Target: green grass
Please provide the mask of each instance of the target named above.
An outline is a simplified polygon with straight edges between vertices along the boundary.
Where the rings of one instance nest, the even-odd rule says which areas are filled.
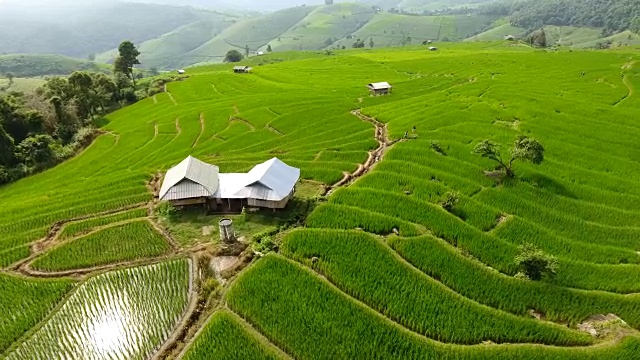
[[[15,78],[9,87],[9,80],[0,78],[0,89],[5,89],[5,92],[13,92],[32,93],[41,86],[45,84],[45,79],[36,77],[34,78]]]
[[[241,275],[228,294],[228,305],[282,350],[296,358],[414,358],[418,356],[440,358],[631,358],[639,343],[633,337],[610,347],[595,338],[596,347],[554,347],[540,344],[576,344],[585,339],[571,330],[583,320],[598,314],[614,313],[639,330],[640,259],[637,242],[640,235],[640,178],[637,109],[640,104],[638,54],[624,48],[605,51],[536,50],[516,42],[438,43],[439,52],[425,52],[423,46],[334,52],[283,52],[250,59],[255,71],[248,76],[232,74],[229,63],[189,69],[189,79],[167,85],[168,91],[106,116],[105,133],[80,155],[50,170],[0,188],[0,263],[3,267],[29,256],[31,243],[45,237],[56,222],[113,211],[119,214],[68,224],[65,236],[81,235],[131,215],[122,209],[146,204],[152,199],[146,183],[191,154],[220,167],[221,172],[244,172],[275,156],[301,169],[302,178],[316,184],[299,192],[313,198],[322,184],[332,185],[357,168],[379,144],[374,140],[374,127],[351,114],[355,108],[385,124],[392,141],[410,131],[413,139],[395,144],[366,175],[347,187],[333,192],[307,219],[307,229],[296,230],[297,248],[285,253],[301,261],[295,264],[281,256],[269,256]],[[483,174],[496,164],[473,153],[474,145],[485,138],[501,143],[505,151],[519,134],[535,137],[546,147],[545,160],[540,166],[515,162],[516,179],[499,183]],[[60,244],[56,267],[87,266],[97,263],[113,263],[155,247],[132,242],[116,226],[105,245],[119,251],[112,257],[95,244],[105,230]],[[515,280],[518,245],[529,242],[560,260],[557,276],[538,282]],[[193,212],[180,212],[168,227],[184,246],[216,241],[216,217]],[[278,223],[285,214],[268,212],[235,218],[238,230],[249,237]],[[365,84],[374,81],[389,81],[395,87],[392,96],[369,97]],[[570,325],[569,329],[527,319],[530,308],[544,314],[547,319]],[[459,193],[460,202],[448,213],[439,205],[447,192]],[[453,343],[476,344],[486,339],[523,344],[457,346]],[[336,287],[307,270],[317,256],[317,266]],[[324,238],[316,234],[332,234],[346,229],[348,237]],[[204,237],[200,228],[214,225],[213,235]],[[387,246],[371,234],[391,237]],[[432,141],[440,142],[443,154],[433,151]],[[247,121],[230,121],[232,115]]]
[[[640,327],[640,296],[634,294],[626,296],[602,292],[593,292],[567,288],[550,284],[520,280],[500,274],[447,245],[441,240],[428,236],[422,238],[408,239],[394,238],[389,241],[390,245],[405,259],[428,275],[439,280],[444,284],[467,298],[473,299],[488,306],[524,316],[531,309],[541,312],[548,320],[575,325],[594,314],[615,313],[635,328]]]
[[[149,266],[116,271],[97,276],[82,284],[54,314],[24,342],[7,353],[6,359],[51,358],[63,355],[70,358],[111,358],[146,359],[166,340],[187,307],[189,284],[189,267],[186,260],[179,260]]]
[[[486,31],[468,38],[464,41],[488,41],[503,40],[507,36],[511,35],[517,38],[525,35],[527,31],[526,29],[510,25],[511,24],[501,24]],[[546,35],[549,36],[549,34]]]
[[[283,358],[267,345],[263,343],[242,324],[241,320],[228,311],[224,310],[219,310],[213,314],[201,332],[190,346],[182,359],[188,360],[209,359],[213,358],[220,359],[273,360]]]
[[[54,308],[73,287],[74,282],[67,279],[41,280],[23,278],[10,275],[0,274],[0,311],[3,315],[0,319],[0,349],[7,349],[26,332],[47,316],[50,311]],[[1,350],[0,355],[5,352]]]
[[[269,256],[242,274],[225,297],[232,309],[245,318],[279,347],[297,359],[371,358],[392,359],[434,358],[443,359],[511,359],[515,358],[538,359],[598,359],[604,356],[612,358],[632,358],[640,348],[640,340],[635,337],[628,338],[616,346],[607,346],[596,348],[567,348],[518,345],[494,346],[463,346],[447,345],[420,337],[401,328],[373,311],[353,301],[306,270],[278,256]]]
[[[148,258],[165,254],[170,250],[169,244],[148,222],[143,220],[107,228],[63,244],[49,251],[34,261],[32,267],[39,270],[48,271],[59,271],[88,268],[113,263],[117,263]]]
[[[63,240],[78,236],[88,232],[96,228],[114,223],[120,222],[137,218],[146,217],[148,212],[147,208],[140,208],[136,209],[114,214],[73,222],[65,225],[58,237],[59,240]]]
[[[304,230],[289,233],[283,241],[283,253],[314,268],[347,293],[362,301],[384,315],[408,328],[433,339],[448,343],[477,344],[487,340],[497,343],[540,343],[569,346],[589,344],[591,340],[587,335],[571,332],[562,327],[539,323],[533,319],[525,319],[489,308],[469,300],[450,290],[433,279],[423,275],[397,259],[381,242],[365,233],[324,230],[315,231]],[[313,257],[320,259],[314,264],[309,260]],[[360,262],[361,258],[366,258],[367,262]]]

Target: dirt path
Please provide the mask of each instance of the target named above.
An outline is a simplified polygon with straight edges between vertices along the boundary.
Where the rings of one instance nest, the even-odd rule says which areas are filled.
[[[175,126],[177,133],[176,137],[180,135],[182,131],[180,125],[179,121],[181,120],[178,118],[176,118],[175,122]]]
[[[155,140],[157,137],[159,133],[159,125],[156,121],[154,124],[154,136],[152,140],[151,141]]]
[[[199,141],[203,134],[205,130],[205,122],[204,113],[201,112],[199,118],[201,128],[200,132],[192,145],[192,148],[195,148],[198,144]]]
[[[157,96],[155,94],[152,98],[155,105],[156,104],[159,102],[157,100]]]
[[[286,134],[284,134],[269,124],[269,125],[266,126],[267,129],[275,133],[280,136],[284,136]]]
[[[176,107],[178,104],[170,92],[168,91],[167,84],[165,84],[164,87],[164,92],[167,93],[167,94],[172,102],[173,102]]]
[[[395,144],[404,140],[400,139],[394,140],[389,139],[387,125],[380,122],[373,118],[366,115],[362,114],[360,110],[355,110],[350,113],[365,122],[372,124],[375,128],[375,139],[378,143],[378,148],[369,152],[369,156],[365,163],[359,165],[355,172],[351,173],[345,172],[343,178],[338,182],[327,189],[326,193],[327,197],[329,195],[338,188],[347,186],[354,182],[359,178],[366,174],[374,168],[376,164],[381,161],[388,150]]]
[[[195,281],[198,276],[198,271],[197,260],[191,255],[189,263],[190,267],[189,280],[189,303],[183,314],[182,319],[178,325],[172,330],[171,335],[151,358],[153,360],[162,359],[183,335],[181,331],[188,328],[191,321],[198,308],[199,303],[198,300],[198,292],[195,286],[196,285]]]
[[[245,124],[249,127],[251,131],[255,131],[256,130],[255,126],[248,121],[244,119],[235,116],[231,116],[229,120],[231,122],[240,122]]]
[[[623,103],[634,95],[635,90],[633,84],[630,79],[630,74],[628,73],[623,76],[622,81],[623,85],[628,89],[628,94],[616,103],[615,102],[614,107],[616,107]],[[632,61],[627,63],[622,66],[622,69],[628,71],[632,69],[635,65],[637,61]]]

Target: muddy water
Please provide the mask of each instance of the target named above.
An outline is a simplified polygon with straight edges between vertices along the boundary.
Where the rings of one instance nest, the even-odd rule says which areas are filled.
[[[7,355],[7,359],[146,359],[167,339],[171,331],[176,325],[187,306],[189,282],[189,267],[186,259],[151,266],[112,272],[91,279],[82,285],[54,315],[28,339],[15,350]]]

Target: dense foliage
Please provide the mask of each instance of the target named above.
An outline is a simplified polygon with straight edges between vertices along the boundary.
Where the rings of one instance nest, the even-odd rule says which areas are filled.
[[[113,79],[106,74],[77,71],[67,78],[51,78],[34,94],[13,93],[6,95],[0,95],[0,184],[6,183],[49,167],[69,157],[91,142],[96,133],[92,128],[94,119],[103,115],[119,104],[136,101],[136,96],[129,87],[129,82],[125,79]]]
[[[523,1],[507,2],[496,4],[481,8],[481,12],[509,15],[511,19],[511,23],[519,26],[532,29],[539,28],[545,25],[560,25],[602,27],[606,35],[627,30],[640,32],[640,7],[637,0],[529,0]]]

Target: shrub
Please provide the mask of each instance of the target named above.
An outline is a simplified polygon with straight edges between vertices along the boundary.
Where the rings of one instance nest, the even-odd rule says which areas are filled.
[[[444,209],[449,212],[452,212],[459,201],[459,194],[455,192],[447,192],[444,199],[442,200],[441,204]]]
[[[521,253],[515,258],[515,262],[521,270],[521,273],[525,275],[528,278],[535,281],[540,280],[544,277],[552,277],[556,272],[558,266],[558,262],[556,258],[550,255],[546,254],[541,250],[531,244],[526,244],[519,247]]]

